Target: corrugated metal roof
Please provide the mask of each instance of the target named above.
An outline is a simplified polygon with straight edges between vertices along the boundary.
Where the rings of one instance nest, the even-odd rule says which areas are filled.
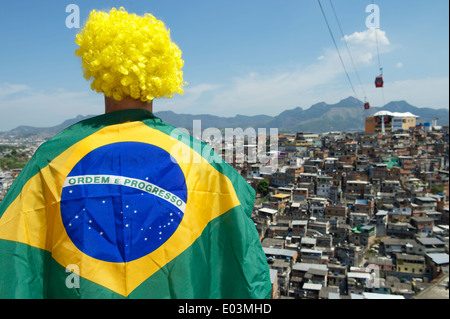
[[[434,262],[439,265],[445,264],[449,264],[449,255],[445,253],[431,253],[426,255],[434,261],[432,262]]]

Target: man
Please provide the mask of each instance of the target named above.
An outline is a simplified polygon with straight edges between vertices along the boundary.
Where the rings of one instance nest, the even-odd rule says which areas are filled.
[[[162,22],[147,14],[141,17],[121,9],[108,12],[93,11],[76,41],[80,47],[75,54],[81,58],[85,79],[93,80],[91,88],[105,95],[105,114],[85,120],[68,128],[41,146],[13,184],[0,206],[0,298],[269,298],[271,289],[269,271],[256,229],[250,217],[255,194],[243,178],[206,145],[162,122],[152,114],[153,99],[183,93],[181,50],[170,40],[169,33]]]

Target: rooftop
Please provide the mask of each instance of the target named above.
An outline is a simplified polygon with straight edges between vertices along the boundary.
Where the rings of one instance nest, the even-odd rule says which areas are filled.
[[[448,285],[449,275],[447,274],[436,283],[427,288],[423,291],[418,293],[417,295],[412,298],[414,299],[449,299],[449,290],[445,288],[449,286]]]
[[[394,295],[388,294],[376,293],[364,292],[363,294],[363,298],[366,299],[405,299],[405,297],[400,295]]]
[[[271,196],[275,198],[282,199],[288,198],[292,195],[289,194],[277,194],[273,196]]]
[[[276,214],[279,212],[275,209],[274,209],[263,207],[265,208],[261,208],[257,211],[264,213],[269,214]]]
[[[396,256],[397,260],[403,260],[420,261],[425,261],[425,257],[420,255],[414,255],[402,253],[397,253]]]
[[[430,245],[437,245],[441,246],[446,244],[437,238],[417,238],[416,240],[421,244],[425,246]]]
[[[328,270],[328,269],[327,265],[322,264],[318,264],[306,263],[300,262],[302,263],[297,263],[294,265],[293,266],[293,270],[306,272],[310,269]]]
[[[317,239],[316,238],[306,237],[302,237],[301,239],[301,243],[304,244],[316,244]]]
[[[303,289],[306,290],[321,290],[323,286],[320,284],[306,283],[304,284],[303,285]]]
[[[352,278],[365,279],[369,279],[371,278],[371,274],[367,273],[354,272],[350,272],[347,274],[348,278]]]
[[[285,249],[279,249],[275,248],[263,247],[263,250],[266,255],[278,255],[290,257],[293,257],[298,254],[297,253],[296,251]]]
[[[425,255],[427,256],[434,262],[439,265],[442,265],[449,264],[449,255],[445,253],[432,253]]]
[[[301,253],[319,254],[322,254],[322,251],[321,250],[317,250],[311,249],[303,248],[299,251],[301,251]]]
[[[295,225],[306,225],[308,224],[308,220],[293,220],[292,223],[293,227]]]
[[[401,112],[380,111],[376,113],[375,112],[374,117],[383,116],[400,117],[410,117],[419,118],[419,116],[417,116],[409,112],[399,113]]]
[[[434,198],[430,197],[416,197],[416,200],[418,200],[422,202],[435,202],[438,201]]]

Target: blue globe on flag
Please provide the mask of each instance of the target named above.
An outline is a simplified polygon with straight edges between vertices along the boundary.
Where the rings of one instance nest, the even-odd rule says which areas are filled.
[[[183,218],[187,197],[185,177],[181,169],[168,152],[154,145],[135,142],[121,142],[104,146],[93,150],[78,162],[67,177],[62,191],[61,202],[61,216],[68,235],[76,247],[91,257],[108,262],[130,262],[149,254],[165,243],[173,234]]]

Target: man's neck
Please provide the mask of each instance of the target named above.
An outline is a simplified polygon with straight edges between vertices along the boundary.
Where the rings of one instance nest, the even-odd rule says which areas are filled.
[[[109,113],[118,111],[136,109],[141,109],[146,110],[150,112],[153,112],[153,101],[148,102],[143,102],[139,100],[135,100],[131,98],[127,97],[120,101],[115,100],[111,98],[105,96],[105,113]]]

